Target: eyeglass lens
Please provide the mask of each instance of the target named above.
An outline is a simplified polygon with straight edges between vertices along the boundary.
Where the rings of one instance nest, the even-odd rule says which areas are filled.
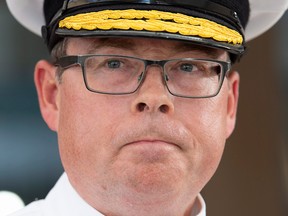
[[[93,91],[114,94],[121,94],[130,93],[136,91],[144,77],[145,77],[147,61],[137,58],[118,56],[92,56],[85,59],[84,68],[84,72],[86,83],[89,89]],[[164,63],[162,74],[167,87],[172,94],[190,97],[204,97],[211,96],[217,93],[221,85],[223,73],[222,65],[218,62],[194,59],[176,59],[174,60],[169,60]],[[157,64],[162,65],[162,62]]]

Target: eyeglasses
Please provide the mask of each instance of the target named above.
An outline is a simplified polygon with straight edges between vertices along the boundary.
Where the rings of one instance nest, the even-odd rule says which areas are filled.
[[[187,98],[206,98],[216,96],[219,92],[226,74],[230,69],[231,63],[223,61],[205,59],[189,58],[185,58],[166,60],[147,60],[134,57],[117,55],[80,55],[78,56],[66,56],[59,58],[55,64],[63,69],[67,69],[71,67],[79,65],[81,67],[86,87],[90,91],[103,94],[119,95],[130,94],[136,92],[144,81],[147,74],[148,66],[152,67],[160,67],[162,68],[161,72],[164,84],[172,95]],[[60,75],[61,77],[65,70],[61,70]]]

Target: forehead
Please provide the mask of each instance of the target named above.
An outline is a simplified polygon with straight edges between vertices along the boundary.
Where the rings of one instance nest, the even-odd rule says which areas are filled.
[[[68,38],[67,43],[67,53],[76,53],[81,52],[78,54],[91,54],[95,53],[100,54],[98,53],[104,50],[112,52],[115,50],[123,50],[136,53],[140,52],[152,52],[169,53],[173,55],[182,54],[192,52],[196,55],[199,54],[199,56],[206,56],[210,58],[216,59],[222,56],[227,56],[228,54],[226,51],[222,50],[194,44],[193,43],[171,40],[163,39],[141,38],[111,37],[106,38]]]

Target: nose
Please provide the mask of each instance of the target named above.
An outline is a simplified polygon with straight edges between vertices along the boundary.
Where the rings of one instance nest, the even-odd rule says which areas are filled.
[[[165,85],[162,75],[162,67],[154,65],[151,65],[146,68],[146,75],[140,87],[136,93],[136,96],[132,104],[132,112],[137,113],[142,112],[153,113],[158,112],[168,114],[174,113],[174,102],[173,104],[174,97],[168,91]]]

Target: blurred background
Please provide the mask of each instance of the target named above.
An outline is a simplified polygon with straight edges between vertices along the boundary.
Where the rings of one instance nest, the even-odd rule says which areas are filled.
[[[240,63],[234,66],[241,73],[240,98],[236,130],[228,141],[222,162],[216,174],[202,192],[206,202],[208,216],[259,216],[288,216],[288,89],[288,12],[279,23],[268,32],[248,44],[248,51]],[[33,72],[35,63],[40,59],[48,57],[48,53],[41,39],[20,26],[9,13],[5,1],[0,0],[0,123],[0,190],[9,190],[17,193],[27,204],[36,199],[44,198],[63,171],[59,157],[56,134],[50,131],[42,119],[39,111],[36,92],[33,81]]]

